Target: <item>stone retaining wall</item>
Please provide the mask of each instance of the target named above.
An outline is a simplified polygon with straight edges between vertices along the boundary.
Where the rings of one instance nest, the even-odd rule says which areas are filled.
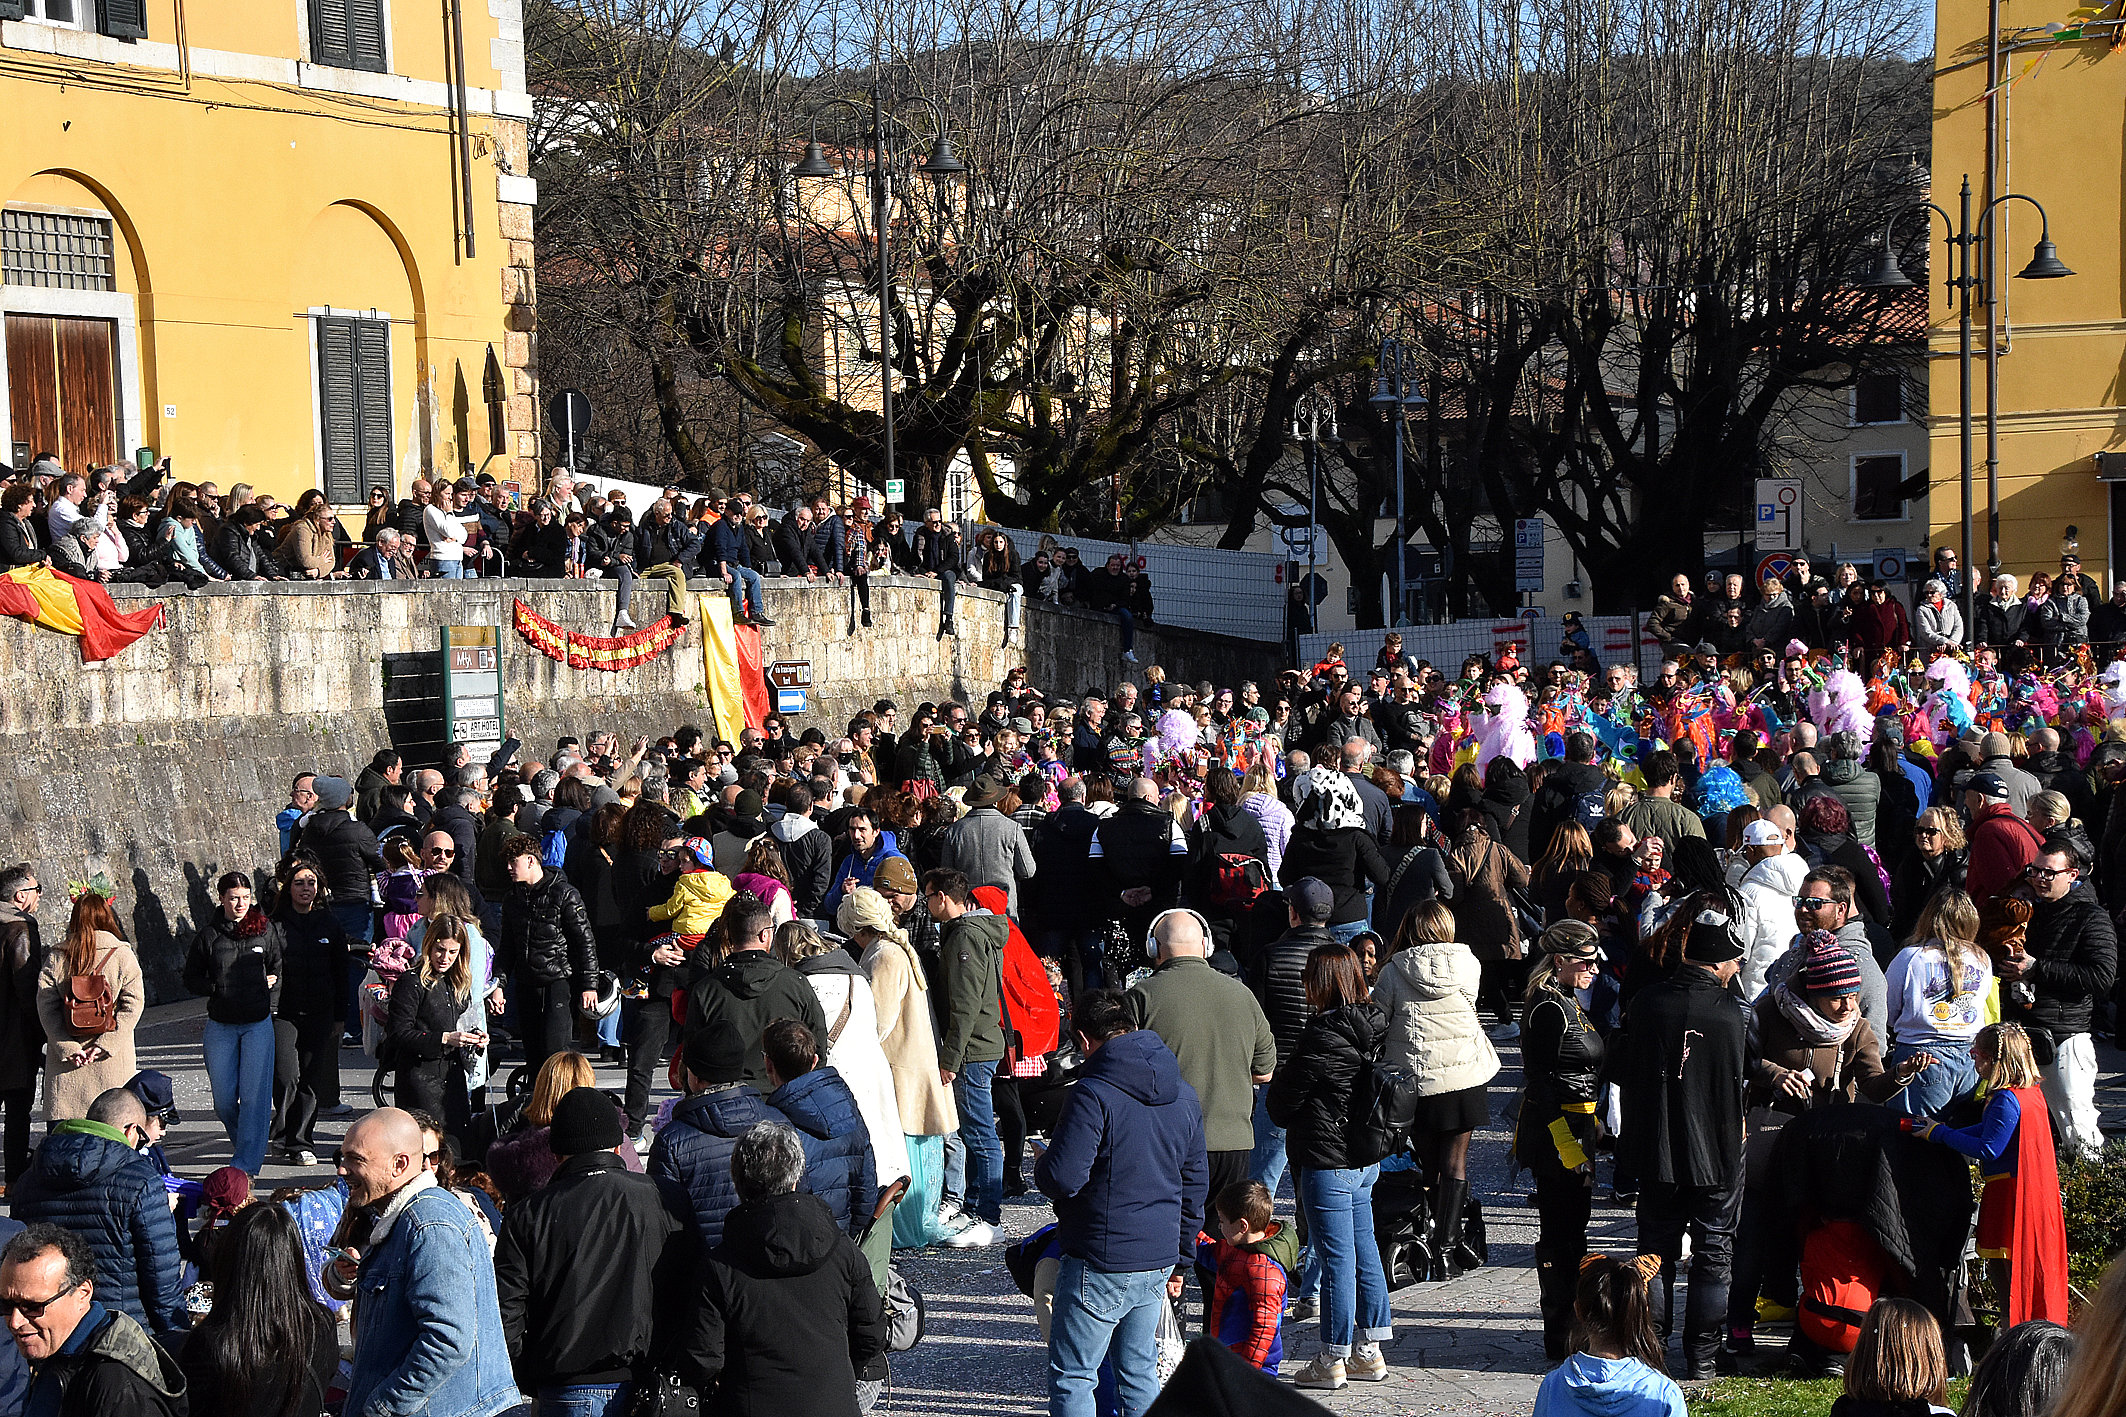
[[[269,869],[278,849],[272,821],[297,770],[355,773],[391,737],[386,718],[386,657],[436,650],[442,625],[501,625],[508,731],[544,757],[559,736],[607,726],[627,736],[710,722],[698,630],[651,663],[619,673],[570,668],[533,650],[508,627],[514,597],[565,628],[602,633],[611,621],[612,587],[601,583],[495,580],[409,584],[216,585],[188,594],[152,596],[141,587],[112,587],[122,606],[157,597],[168,607],[167,624],[102,664],[82,665],[75,639],[12,620],[0,621],[0,747],[13,771],[0,777],[0,856],[33,862],[48,890],[41,920],[47,942],[62,936],[68,909],[64,883],[104,870],[119,887],[118,911],[141,950],[152,999],[179,997],[184,946],[220,872]],[[1125,677],[1113,617],[1029,607],[1026,627],[1005,647],[1003,596],[977,589],[961,591],[957,637],[939,638],[935,585],[920,580],[873,578],[873,629],[853,628],[846,589],[770,580],[766,658],[813,662],[812,711],[793,720],[833,733],[876,698],[979,700],[1013,664],[1028,664],[1034,682],[1069,695]],[[1149,630],[1137,637],[1140,661],[1164,663],[1174,676],[1232,682],[1275,672],[1275,647]],[[663,589],[637,589],[632,613],[645,624],[662,610]]]

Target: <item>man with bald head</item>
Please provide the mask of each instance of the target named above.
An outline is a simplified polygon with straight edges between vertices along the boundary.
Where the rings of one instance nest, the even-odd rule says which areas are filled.
[[[1218,972],[1208,962],[1211,946],[1206,920],[1192,909],[1170,909],[1158,915],[1149,931],[1158,962],[1155,971],[1127,995],[1135,1025],[1156,1033],[1177,1059],[1183,1079],[1195,1088],[1202,1110],[1212,1197],[1232,1183],[1247,1180],[1254,1141],[1254,1086],[1268,1082],[1276,1064],[1276,1039],[1255,994],[1241,982]]]
[[[343,1254],[324,1269],[325,1289],[339,1299],[353,1298],[356,1341],[345,1409],[369,1417],[418,1413],[425,1417],[491,1417],[522,1402],[510,1369],[490,1251],[466,1204],[439,1186],[425,1164],[422,1129],[410,1113],[388,1107],[369,1114],[351,1126],[342,1144],[338,1169],[349,1191]]]
[[[163,1336],[183,1326],[181,1263],[177,1231],[159,1171],[138,1149],[147,1142],[147,1113],[139,1097],[122,1087],[97,1095],[85,1118],[56,1122],[36,1152],[30,1169],[9,1190],[12,1218],[29,1225],[47,1221],[78,1233],[89,1242],[96,1256],[95,1297],[107,1308],[126,1314],[152,1333]]]

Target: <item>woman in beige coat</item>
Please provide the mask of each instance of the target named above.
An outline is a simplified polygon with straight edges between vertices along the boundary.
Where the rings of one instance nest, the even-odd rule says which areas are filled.
[[[84,1118],[96,1097],[106,1090],[123,1087],[137,1073],[134,1032],[145,1007],[143,977],[137,958],[125,941],[108,897],[92,886],[77,894],[63,944],[48,952],[39,976],[36,1007],[47,1038],[45,1112],[47,1123]],[[73,1026],[67,996],[72,977],[102,974],[116,1007],[116,1027],[91,1033]]]
[[[871,887],[857,887],[846,894],[835,917],[840,928],[863,952],[861,963],[870,978],[879,1041],[891,1073],[902,1129],[906,1135],[911,1191],[894,1213],[895,1248],[927,1244],[943,1235],[936,1208],[942,1187],[944,1136],[957,1130],[957,1113],[952,1094],[940,1078],[929,990],[922,966],[905,932],[899,928],[884,897]]]

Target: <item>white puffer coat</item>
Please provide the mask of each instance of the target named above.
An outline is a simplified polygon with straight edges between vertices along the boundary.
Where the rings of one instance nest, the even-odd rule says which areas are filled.
[[[1788,949],[1798,929],[1793,905],[1808,868],[1805,858],[1793,851],[1759,861],[1744,874],[1738,890],[1743,904],[1737,924],[1745,948],[1739,982],[1744,998],[1754,1000],[1765,986],[1767,969]]]
[[[1421,944],[1395,953],[1381,969],[1371,998],[1389,1017],[1383,1060],[1408,1069],[1418,1078],[1420,1097],[1444,1094],[1487,1083],[1501,1069],[1497,1053],[1481,1028],[1476,1008],[1481,968],[1467,945],[1444,942]]]

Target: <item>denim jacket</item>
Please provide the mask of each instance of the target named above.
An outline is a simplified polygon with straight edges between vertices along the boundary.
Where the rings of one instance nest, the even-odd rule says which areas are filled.
[[[362,1258],[355,1301],[356,1347],[345,1410],[347,1417],[491,1417],[522,1402],[514,1381],[499,1310],[492,1257],[467,1205],[441,1188],[430,1187],[417,1193],[397,1214],[386,1237]]]

